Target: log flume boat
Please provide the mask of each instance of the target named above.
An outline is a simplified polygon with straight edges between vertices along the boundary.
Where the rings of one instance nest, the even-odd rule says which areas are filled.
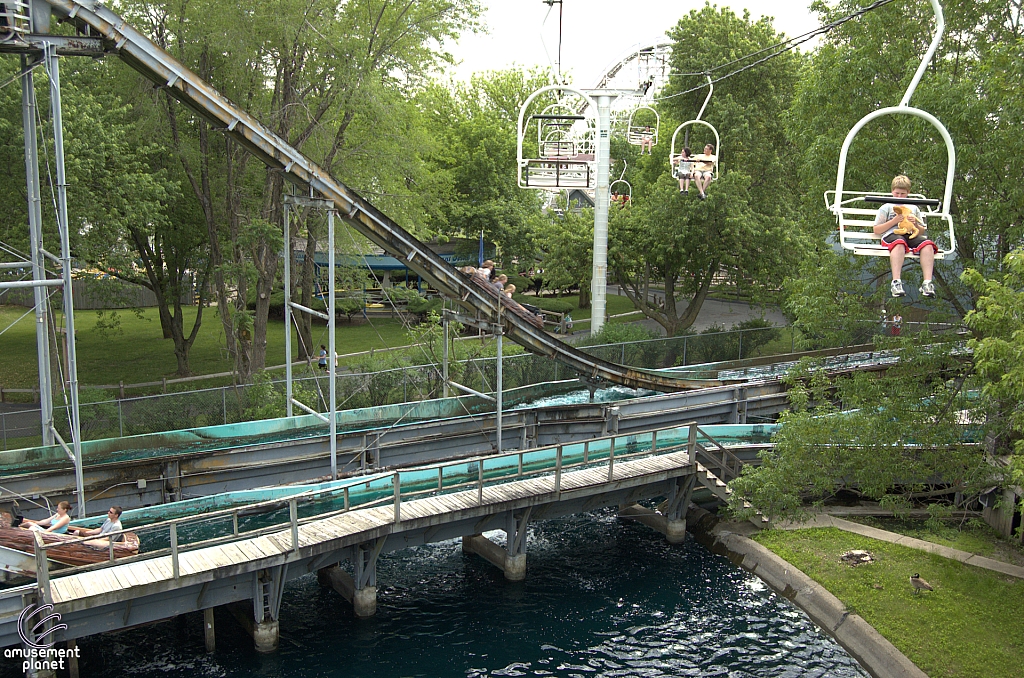
[[[86,565],[106,561],[109,557],[109,545],[106,538],[98,537],[91,541],[74,543],[47,549],[48,558],[52,561],[71,566]],[[20,551],[29,554],[34,554],[34,539],[32,530],[11,526],[11,515],[7,513],[0,513],[0,546]],[[125,532],[123,541],[114,543],[114,559],[137,554],[139,549],[139,537],[131,532]],[[69,534],[41,533],[46,544],[55,544],[77,540],[79,537]]]

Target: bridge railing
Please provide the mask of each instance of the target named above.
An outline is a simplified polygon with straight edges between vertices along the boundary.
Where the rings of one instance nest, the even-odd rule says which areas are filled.
[[[631,459],[687,451],[691,462],[700,459],[705,466],[737,475],[743,463],[695,422],[640,433],[614,434],[580,442],[566,443],[506,453],[477,456],[346,479],[287,496],[139,526],[101,536],[89,536],[53,543],[44,543],[41,533],[34,533],[38,588],[44,600],[49,600],[49,563],[47,552],[67,545],[106,540],[107,558],[105,562],[62,569],[52,573],[56,577],[170,555],[173,579],[180,577],[180,556],[184,553],[244,539],[289,533],[292,550],[299,550],[299,526],[355,510],[387,505],[393,506],[395,524],[400,524],[402,504],[420,497],[476,489],[477,503],[483,505],[485,487],[541,476],[551,476],[550,491],[558,496],[562,490],[562,474],[568,469],[607,468],[607,482],[614,481],[616,464]],[[138,535],[156,535],[146,541],[158,548],[132,556],[115,558],[113,537],[130,531]],[[219,523],[222,534],[213,536],[197,527]]]

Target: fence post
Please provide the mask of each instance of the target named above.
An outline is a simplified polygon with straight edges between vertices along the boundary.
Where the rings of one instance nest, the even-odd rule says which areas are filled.
[[[36,572],[37,586],[40,600],[44,603],[52,603],[52,599],[49,582],[48,560],[46,554],[45,544],[41,533],[37,531],[32,531],[34,539],[33,545],[36,564]]]
[[[562,462],[563,452],[563,445],[558,445],[556,452],[555,484],[555,492],[560,494],[560,482]]]
[[[687,338],[688,337],[684,336],[683,347],[683,355],[682,364],[683,366],[687,365]]]
[[[118,399],[119,432],[120,437],[124,437],[123,413],[122,408],[122,400]]]
[[[178,546],[177,529],[177,523],[172,522],[170,525],[170,543],[172,563],[172,575],[176,581],[179,577]]]
[[[611,482],[613,478],[614,460],[615,438],[610,439],[609,458],[608,481]]]
[[[6,419],[6,414],[0,412],[0,422],[2,422],[3,442],[3,449],[6,450],[7,448],[7,442]]]
[[[223,423],[226,425],[227,424],[226,403],[226,388],[221,388],[222,396]]]
[[[125,398],[124,383],[122,379],[120,382],[119,380],[119,400],[123,400]]]
[[[738,360],[742,360],[742,348],[743,330],[740,330],[739,335],[739,351]]]
[[[165,395],[167,392],[167,381],[166,377],[162,377],[161,379],[162,383],[162,391]]]
[[[400,524],[400,505],[401,501],[400,488],[400,472],[395,472],[393,481],[394,495],[394,523],[396,526]]]
[[[298,526],[297,521],[297,499],[293,498],[289,500],[289,513],[293,551],[297,552],[299,549]]]

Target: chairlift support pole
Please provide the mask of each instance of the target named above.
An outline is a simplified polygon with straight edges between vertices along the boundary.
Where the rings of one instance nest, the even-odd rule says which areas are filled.
[[[620,92],[612,90],[597,90],[589,94],[597,102],[598,124],[596,143],[597,165],[597,177],[595,199],[593,260],[591,302],[591,336],[598,334],[603,327],[606,313],[608,225],[610,194],[610,113],[612,101],[619,96]]]

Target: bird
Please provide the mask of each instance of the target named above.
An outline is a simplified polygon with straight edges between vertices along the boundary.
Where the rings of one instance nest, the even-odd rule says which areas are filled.
[[[915,594],[918,594],[921,590],[934,591],[933,587],[926,581],[922,579],[918,573],[916,573],[910,577],[910,581],[915,590]]]

